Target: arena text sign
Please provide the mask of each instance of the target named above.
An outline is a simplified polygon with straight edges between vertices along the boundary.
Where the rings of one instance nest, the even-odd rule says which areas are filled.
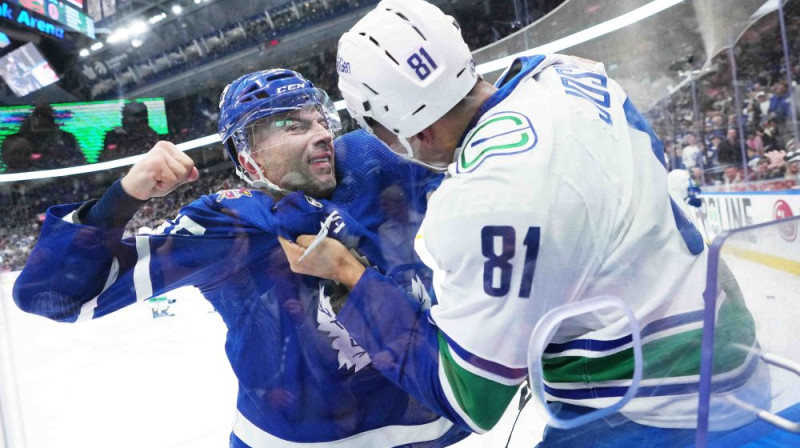
[[[7,2],[3,2],[0,6],[0,19],[12,21],[19,25],[29,28],[59,39],[64,39],[65,29],[44,19],[38,18],[34,16],[25,9],[17,10]]]

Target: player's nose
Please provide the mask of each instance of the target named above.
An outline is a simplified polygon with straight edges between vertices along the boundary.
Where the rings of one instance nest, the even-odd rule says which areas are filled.
[[[312,127],[312,140],[314,144],[324,143],[327,144],[333,141],[333,133],[326,127],[320,123],[315,121]]]

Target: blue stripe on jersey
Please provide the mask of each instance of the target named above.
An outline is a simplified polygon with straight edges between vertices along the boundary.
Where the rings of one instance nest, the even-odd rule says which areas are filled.
[[[638,130],[648,134],[651,140],[651,148],[654,154],[661,164],[666,168],[666,164],[663,145],[658,137],[652,129],[646,119],[636,108],[632,103],[629,98],[626,98],[623,107],[629,125]]]
[[[443,332],[440,333],[445,337],[451,350],[457,354],[461,359],[480,369],[508,379],[517,380],[524,378],[527,374],[527,368],[511,368],[489,360],[480,357],[466,350],[455,342]]]
[[[547,346],[544,353],[549,354],[560,353],[565,351],[574,349],[600,352],[612,350],[626,345],[632,342],[632,335],[625,335],[627,336],[612,340],[578,339],[562,343],[552,343]],[[703,318],[703,311],[700,310],[692,312],[684,313],[664,318],[651,322],[642,329],[641,336],[643,338],[661,331],[696,322],[701,322]]]
[[[649,135],[651,142],[651,149],[661,165],[666,168],[666,164],[664,153],[663,144],[652,129],[646,119],[635,107],[632,103],[629,98],[626,98],[623,107],[628,123],[634,128]],[[673,215],[678,229],[687,247],[691,254],[696,255],[700,254],[704,249],[704,241],[702,236],[671,197],[670,199]]]
[[[577,389],[559,389],[544,385],[545,392],[550,396],[561,399],[581,400],[601,398],[621,397],[628,391],[629,387],[601,387]],[[639,388],[635,396],[638,398],[656,396],[664,396],[694,394],[699,392],[699,384],[696,376],[686,378],[690,383],[674,384],[668,384],[653,386],[643,386]],[[740,388],[747,383],[758,367],[760,361],[758,357],[753,356],[744,370],[734,377],[712,383],[712,393],[726,393]]]
[[[545,348],[544,353],[547,354],[551,354],[560,353],[569,350],[580,350],[602,352],[612,350],[626,345],[632,342],[632,335],[626,335],[624,337],[612,340],[578,339],[564,343],[551,343]]]

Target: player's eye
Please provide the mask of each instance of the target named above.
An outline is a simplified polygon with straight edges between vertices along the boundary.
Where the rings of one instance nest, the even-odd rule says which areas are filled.
[[[288,130],[292,132],[298,132],[304,130],[305,127],[302,122],[298,121],[292,121],[287,127]]]

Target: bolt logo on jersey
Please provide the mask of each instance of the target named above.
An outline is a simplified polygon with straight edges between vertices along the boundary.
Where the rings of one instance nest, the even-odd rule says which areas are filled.
[[[458,160],[457,169],[459,173],[470,172],[475,170],[487,159],[494,156],[516,154],[530,150],[536,146],[538,138],[530,119],[526,116],[517,112],[498,112],[482,120],[466,138],[462,151]]]

